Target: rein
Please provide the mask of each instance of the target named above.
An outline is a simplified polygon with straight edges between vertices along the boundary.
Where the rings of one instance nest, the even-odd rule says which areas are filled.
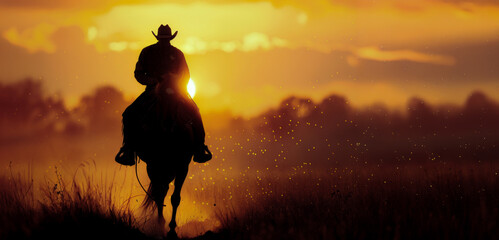
[[[135,168],[136,178],[140,186],[145,193],[149,198],[154,200],[154,199],[146,190],[142,184],[138,175],[138,167],[139,159],[136,153],[134,151],[135,164]],[[163,202],[163,206],[167,206],[164,204]]]

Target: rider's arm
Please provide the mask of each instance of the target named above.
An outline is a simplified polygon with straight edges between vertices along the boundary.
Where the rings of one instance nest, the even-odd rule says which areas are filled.
[[[136,79],[140,84],[145,85],[155,85],[158,81],[157,77],[152,74],[152,73],[147,71],[145,67],[146,64],[145,61],[147,53],[145,48],[140,54],[136,66],[134,73]]]
[[[180,58],[179,67],[179,75],[180,73],[179,80],[179,84],[180,88],[186,91],[187,91],[186,87],[188,83],[190,78],[190,74],[189,69],[184,55],[181,51],[179,54]]]

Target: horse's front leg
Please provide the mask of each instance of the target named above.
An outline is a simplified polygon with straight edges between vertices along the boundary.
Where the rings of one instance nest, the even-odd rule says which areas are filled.
[[[174,183],[174,191],[171,197],[172,211],[172,216],[171,220],[169,224],[170,229],[169,234],[176,235],[175,229],[177,225],[176,222],[176,217],[177,209],[179,205],[181,199],[180,195],[182,187],[186,177],[188,170],[188,166],[187,166],[181,170],[183,171],[178,172]]]

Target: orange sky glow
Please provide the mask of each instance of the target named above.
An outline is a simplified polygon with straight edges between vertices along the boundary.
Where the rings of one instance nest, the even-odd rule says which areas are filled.
[[[46,193],[64,201],[65,182],[81,198],[76,183],[98,200],[106,201],[101,206],[115,217],[123,217],[112,212],[115,207],[133,212],[141,231],[148,235],[156,230],[147,224],[157,219],[141,208],[141,200],[147,196],[142,187],[150,184],[147,165],[141,160],[132,168],[114,162],[119,149],[130,150],[123,143],[122,112],[146,88],[134,79],[134,69],[141,50],[157,41],[153,34],[162,23],[179,32],[172,44],[184,52],[193,83],[190,90],[201,112],[206,133],[205,143],[213,154],[211,162],[191,164],[182,192],[182,201],[177,218],[180,238],[231,237],[232,223],[244,233],[243,238],[260,239],[252,234],[284,233],[297,238],[316,232],[324,239],[368,236],[417,236],[418,231],[441,229],[441,219],[449,219],[444,227],[465,229],[458,236],[488,236],[492,224],[467,224],[497,222],[497,187],[499,150],[499,0],[132,0],[0,0],[0,160],[5,176],[0,175],[0,198],[21,207],[16,221],[9,222],[16,211],[4,210],[7,225],[0,222],[0,240],[5,229],[8,234],[45,232],[26,226],[46,224],[30,210],[4,196],[15,196],[16,200],[30,194],[44,200]],[[197,144],[197,123],[186,118],[184,124],[172,124],[173,119],[151,119],[165,114],[150,107],[137,121],[145,131],[136,140],[162,148],[150,154],[165,158],[159,166],[165,166],[184,154],[172,153],[173,148],[189,140]],[[17,171],[21,181],[25,175],[26,191],[15,182]],[[28,198],[46,216],[43,202]],[[169,218],[172,209],[168,196],[164,215]],[[191,136],[172,139],[182,132]],[[494,214],[474,214],[485,209]],[[364,210],[379,205],[380,211]],[[37,218],[25,221],[28,213]],[[343,236],[345,229],[356,233]],[[436,216],[428,225],[427,216]],[[168,173],[158,179],[174,177]],[[405,218],[412,221],[392,221]],[[382,232],[373,235],[371,229]]]
[[[144,88],[133,79],[134,65],[142,48],[156,41],[150,32],[162,24],[168,24],[180,33],[172,43],[184,52],[197,88],[196,101],[203,112],[230,110],[234,115],[251,116],[277,105],[284,98],[291,95],[305,96],[317,100],[334,93],[346,96],[352,104],[360,106],[381,102],[393,107],[403,107],[409,97],[417,96],[432,102],[462,103],[472,90],[481,90],[493,98],[499,99],[499,26],[499,3],[492,1],[399,1],[389,0],[292,1],[261,0],[175,1],[139,0],[117,1],[113,0],[84,2],[27,0],[21,1],[9,0],[0,2],[0,82],[13,82],[28,77],[41,80],[47,93],[62,95],[70,107],[76,105],[80,97],[103,85],[114,85],[131,98],[137,97]]]

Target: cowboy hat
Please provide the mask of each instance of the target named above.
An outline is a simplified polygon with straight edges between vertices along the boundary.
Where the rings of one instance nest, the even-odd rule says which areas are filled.
[[[177,30],[172,36],[171,32],[171,28],[167,24],[166,26],[162,24],[158,29],[158,35],[156,35],[152,30],[152,34],[159,40],[160,39],[171,40],[175,38],[178,32]]]

